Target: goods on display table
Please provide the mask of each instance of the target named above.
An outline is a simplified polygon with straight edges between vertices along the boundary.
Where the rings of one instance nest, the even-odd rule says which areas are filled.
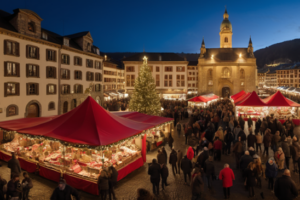
[[[237,107],[237,116],[241,116],[247,118],[251,117],[252,118],[256,118],[260,117],[261,118],[265,117],[269,115],[273,115],[278,119],[285,119],[290,117],[294,118],[298,118],[297,113],[297,108],[295,107]]]
[[[206,107],[207,106],[211,103],[218,100],[219,96],[212,94],[209,94],[205,95],[197,96],[193,98],[188,100],[188,105],[192,107],[198,106],[202,106]]]

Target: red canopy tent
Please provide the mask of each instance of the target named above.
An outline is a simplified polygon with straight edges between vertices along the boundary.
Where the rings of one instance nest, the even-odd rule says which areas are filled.
[[[92,97],[88,97],[82,104],[67,113],[57,116],[52,117],[19,119],[10,121],[0,122],[0,128],[11,130],[32,135],[38,135],[58,139],[66,142],[96,146],[107,145],[130,137],[138,134],[147,129],[154,127],[155,123],[144,123],[117,116],[104,110]]]
[[[220,98],[218,96],[213,94],[214,95],[204,95],[195,97],[187,101],[192,102],[202,102],[207,103],[205,102],[211,101],[215,99]]]
[[[262,100],[263,102],[267,104],[267,106],[274,107],[300,107],[300,104],[298,104],[283,96],[281,92],[279,91],[276,92],[276,93]]]
[[[155,124],[162,124],[166,122],[169,122],[175,120],[172,118],[168,118],[157,116],[153,116],[137,112],[112,112],[112,114],[125,118],[140,122]]]
[[[239,97],[234,100],[234,104],[238,104],[238,103],[243,101],[248,98],[251,94],[249,91],[248,93],[246,93]]]
[[[235,100],[236,99],[246,94],[247,93],[243,90],[231,96],[231,99]]]
[[[262,107],[267,105],[260,99],[255,91],[254,91],[249,95],[250,96],[241,102],[236,104],[236,106],[245,106],[258,107]]]

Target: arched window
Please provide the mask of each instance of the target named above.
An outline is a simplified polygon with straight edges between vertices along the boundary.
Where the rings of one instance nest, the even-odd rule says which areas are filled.
[[[48,110],[55,110],[55,103],[54,102],[50,102],[48,106]]]
[[[226,68],[223,68],[222,72],[222,76],[223,78],[227,78],[230,77],[230,72],[229,68],[225,67]]]
[[[69,112],[68,111],[68,102],[66,100],[63,104],[63,113]]]
[[[240,72],[240,78],[243,79],[245,78],[245,73],[244,69],[241,69]]]
[[[9,105],[6,110],[6,116],[8,117],[18,115],[18,109],[17,105]]]
[[[226,43],[228,42],[228,38],[226,36],[224,39],[225,44]]]
[[[72,109],[77,107],[77,100],[75,99],[73,99],[71,103],[71,105]]]

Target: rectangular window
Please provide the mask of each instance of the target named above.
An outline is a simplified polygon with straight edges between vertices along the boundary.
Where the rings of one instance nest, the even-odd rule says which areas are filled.
[[[77,94],[82,94],[83,92],[83,86],[78,84],[75,84],[74,87],[74,93]]]
[[[93,68],[93,60],[87,59],[86,60],[86,67],[91,68]]]
[[[166,66],[165,68],[165,72],[172,72],[173,70],[172,71],[173,67],[171,66]]]
[[[82,80],[82,72],[77,70],[75,70],[74,73],[74,79],[77,80]]]
[[[46,60],[49,61],[54,61],[55,63],[56,59],[56,51],[54,50],[47,49],[46,52]]]
[[[19,83],[14,83],[8,82],[10,83],[4,83],[4,94],[5,98],[7,96],[12,96],[19,95]]]
[[[38,85],[39,87],[38,83],[27,83],[27,95],[38,95],[39,93],[39,88]]]
[[[179,87],[184,87],[185,84],[184,75],[177,75],[176,78],[177,79],[176,82],[176,86]]]
[[[126,78],[126,86],[129,87],[130,87],[130,75],[127,75]]]
[[[46,78],[56,78],[56,68],[55,67],[51,67],[47,66],[46,69]]]
[[[70,94],[70,85],[62,85],[61,88],[61,94]]]
[[[136,69],[132,66],[126,66],[126,72],[134,72],[135,70],[133,69]]]
[[[101,69],[101,62],[97,61],[95,61],[95,68],[97,69]]]
[[[4,76],[15,77],[20,77],[20,72],[19,63],[8,62],[4,62]]]
[[[78,66],[82,66],[82,58],[81,58],[77,56],[75,56],[74,59],[74,65]]]
[[[159,87],[160,85],[160,75],[157,74],[156,77],[156,87]]]
[[[134,86],[135,76],[136,75],[127,75],[126,80],[126,86],[129,87],[133,87]]]
[[[42,39],[48,40],[48,35],[44,32],[42,32]]]
[[[160,72],[160,67],[158,66],[156,66],[156,72]]]
[[[185,76],[183,75],[181,75],[181,87],[184,87],[185,85]]]
[[[47,87],[47,94],[56,94],[56,85],[52,84],[48,84]]]
[[[164,86],[167,87],[172,87],[172,75],[165,75],[164,80]]]
[[[70,79],[70,70],[66,69],[61,69],[61,79]]]
[[[61,54],[61,64],[70,64],[70,59],[69,55],[65,54]]]
[[[39,48],[34,46],[27,45],[26,48],[27,46],[26,51],[26,55],[27,55],[26,57],[28,58],[39,59]]]
[[[94,73],[90,72],[87,72],[86,75],[86,80],[89,81],[93,81],[94,79]]]
[[[102,81],[102,78],[101,73],[95,73],[95,81]]]
[[[135,75],[131,75],[131,87],[134,87],[135,79]]]
[[[95,92],[100,92],[101,90],[101,84],[95,84]]]
[[[35,77],[39,78],[39,66],[31,64],[27,64],[26,67],[26,77]]]
[[[176,68],[176,72],[184,72],[185,71],[185,67],[181,66],[177,66]]]
[[[4,43],[4,54],[7,55],[19,56],[20,55],[19,52],[19,43],[13,41],[5,40]]]

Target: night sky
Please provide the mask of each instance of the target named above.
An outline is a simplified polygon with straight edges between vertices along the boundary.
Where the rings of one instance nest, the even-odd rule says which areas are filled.
[[[207,48],[219,48],[219,37],[220,25],[223,19],[223,15],[226,4],[230,21],[233,27],[233,47],[247,47],[250,35],[252,38],[254,50],[266,47],[279,42],[300,38],[300,1],[276,0],[269,1],[269,0],[252,1],[240,0],[236,1],[232,0],[228,1],[198,1],[184,0],[178,1],[156,0],[148,1],[118,0],[96,1],[87,0],[83,1],[73,0],[53,0],[49,1],[39,0],[1,0],[1,9],[12,14],[14,8],[23,8],[33,10],[43,18],[42,27],[62,35],[66,35],[84,31],[90,31],[96,45],[104,52],[140,52],[144,50],[147,52],[172,52],[199,53],[202,39],[204,37]]]

